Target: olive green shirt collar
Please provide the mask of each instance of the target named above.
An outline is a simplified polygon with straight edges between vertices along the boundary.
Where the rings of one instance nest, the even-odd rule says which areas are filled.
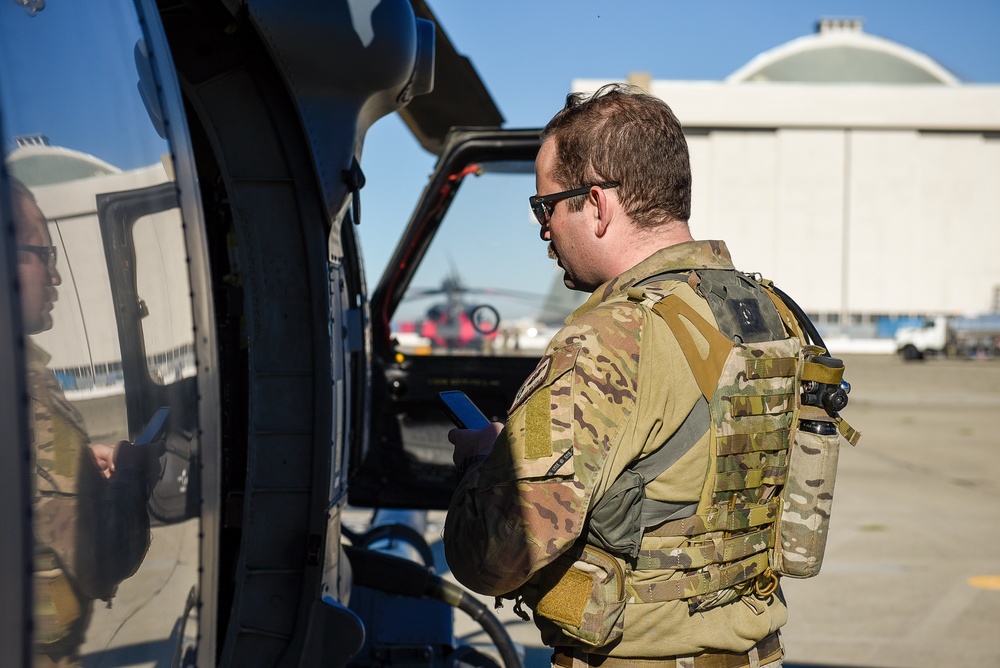
[[[723,241],[715,240],[685,242],[660,249],[638,264],[597,288],[583,305],[574,311],[566,320],[567,324],[595,308],[600,304],[620,295],[624,295],[629,288],[646,278],[662,273],[695,269],[735,269],[728,249]]]

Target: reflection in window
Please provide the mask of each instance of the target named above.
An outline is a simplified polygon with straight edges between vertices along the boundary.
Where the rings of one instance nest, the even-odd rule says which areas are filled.
[[[392,319],[392,331],[400,351],[412,354],[479,355],[540,355],[548,341],[570,313],[585,300],[586,295],[568,290],[562,283],[562,272],[547,255],[547,244],[539,238],[539,229],[526,201],[534,191],[533,163],[523,162],[516,171],[509,162],[492,172],[489,165],[466,177],[432,241]],[[490,323],[476,327],[477,322]]]
[[[118,255],[121,238],[111,239],[102,225],[98,202],[161,186],[173,193],[171,147],[156,131],[139,93],[136,46],[144,37],[134,3],[111,0],[54,3],[18,0],[0,3],[0,96],[5,163],[14,179],[8,193],[16,231],[19,295],[24,325],[32,462],[34,635],[31,642],[37,665],[176,665],[177,634],[197,606],[199,530],[195,463],[198,451],[191,309],[181,219],[175,208],[136,220],[130,254]],[[170,409],[166,433],[146,446],[130,443],[161,405]],[[138,291],[150,313],[141,323],[125,321],[120,303]],[[133,272],[125,282],[109,273],[123,257]]]
[[[169,385],[183,378],[190,378],[195,374],[194,355],[193,325],[187,285],[187,270],[183,231],[179,209],[167,211],[143,217],[136,221],[132,230],[137,295],[142,326],[142,334],[149,377],[158,384]]]
[[[34,522],[36,543],[34,553],[35,646],[37,653],[55,665],[72,665],[90,624],[95,600],[111,600],[119,583],[133,574],[142,562],[149,544],[150,522],[146,506],[157,451],[101,438],[119,432],[124,415],[120,390],[107,395],[79,390],[94,390],[91,380],[108,365],[68,366],[78,373],[67,373],[66,366],[55,372],[52,361],[68,352],[58,347],[59,340],[70,344],[72,328],[63,328],[55,308],[63,281],[59,266],[59,248],[67,259],[66,245],[54,246],[49,223],[33,192],[14,180],[10,192],[15,221],[22,317],[25,326],[27,382],[30,398],[29,425],[32,437]],[[70,402],[65,386],[74,387],[77,401]],[[43,346],[45,337],[57,346]]]

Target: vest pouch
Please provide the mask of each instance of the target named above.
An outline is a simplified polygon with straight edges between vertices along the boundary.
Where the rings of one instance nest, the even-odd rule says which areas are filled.
[[[780,506],[774,554],[774,570],[781,575],[797,578],[813,577],[820,572],[827,541],[839,455],[839,434],[835,423],[821,410],[803,406],[799,424],[789,456],[787,481],[779,496]]]
[[[618,640],[623,631],[625,600],[625,574],[623,566],[611,555],[591,545],[585,545],[583,551],[563,555],[540,573],[539,592],[541,596],[535,608],[535,613],[553,623],[569,636],[590,647],[597,648]]]
[[[36,558],[36,568],[33,579],[34,597],[35,642],[42,645],[55,643],[66,637],[83,614],[80,602],[63,569],[54,563],[55,558]]]
[[[626,469],[613,483],[593,508],[587,522],[588,530],[587,543],[599,547],[608,552],[634,557],[638,555],[642,536],[641,517],[642,503],[645,496],[645,482],[642,475],[630,469]]]

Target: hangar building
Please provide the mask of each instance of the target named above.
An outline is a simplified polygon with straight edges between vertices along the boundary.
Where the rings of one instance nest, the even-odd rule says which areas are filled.
[[[828,19],[819,21],[816,32],[762,53],[723,81],[656,80],[643,73],[629,78],[669,103],[684,126],[690,147],[694,183],[691,225],[694,237],[726,239],[738,267],[769,277],[795,297],[828,337],[889,337],[900,322],[938,314],[981,314],[1000,310],[1000,85],[966,84],[929,57],[897,43],[864,32],[861,20]],[[609,81],[574,80],[575,91],[593,90]]]

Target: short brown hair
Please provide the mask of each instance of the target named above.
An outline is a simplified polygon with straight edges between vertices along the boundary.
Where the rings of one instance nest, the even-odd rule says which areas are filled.
[[[18,238],[24,238],[33,233],[34,233],[33,222],[21,215],[18,207],[20,203],[18,198],[22,198],[37,207],[37,201],[32,191],[19,180],[12,176],[8,176],[8,182],[10,198],[10,210],[13,215],[15,226],[15,232]]]
[[[690,163],[687,144],[680,124],[666,103],[636,87],[623,84],[608,84],[592,94],[576,93],[568,95],[565,107],[546,125],[541,134],[542,140],[554,139],[556,143],[556,162],[552,178],[569,189],[607,181],[619,182],[618,197],[625,211],[639,226],[653,226],[673,220],[686,221],[690,218],[691,183]],[[572,210],[579,210],[583,204],[583,198],[574,198],[567,203]]]

